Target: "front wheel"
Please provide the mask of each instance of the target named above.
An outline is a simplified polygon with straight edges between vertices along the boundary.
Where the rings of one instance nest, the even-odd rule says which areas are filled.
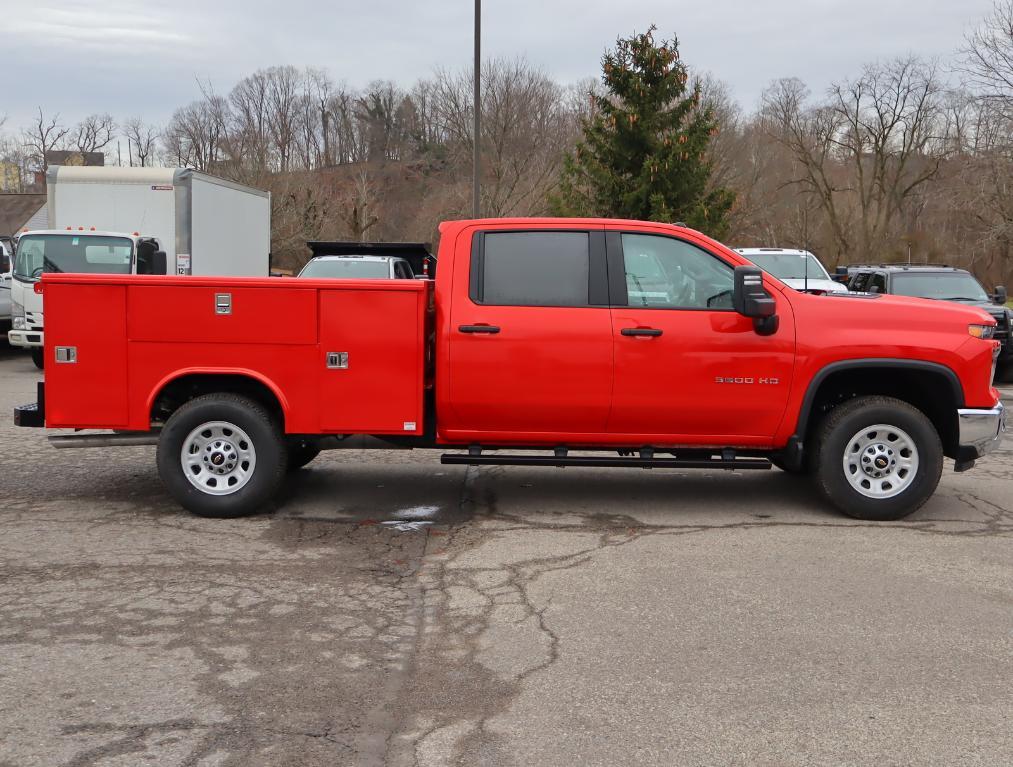
[[[34,364],[38,369],[43,370],[45,359],[44,348],[40,347],[33,347],[31,350],[31,357]]]
[[[941,441],[933,424],[921,411],[898,399],[881,396],[867,396],[853,399],[833,409],[820,426],[812,464],[818,488],[829,501],[846,514],[857,519],[883,521],[903,518],[920,508],[934,492],[941,476],[943,457]]]
[[[173,497],[188,510],[200,516],[218,518],[232,518],[252,514],[262,509],[271,501],[285,474],[288,457],[287,447],[279,425],[261,405],[248,398],[231,394],[214,394],[198,397],[184,404],[171,416],[162,431],[157,448],[157,465],[163,482]]]

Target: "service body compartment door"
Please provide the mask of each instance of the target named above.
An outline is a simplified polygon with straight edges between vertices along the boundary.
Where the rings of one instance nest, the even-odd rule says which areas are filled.
[[[423,429],[424,345],[426,282],[397,281],[386,285],[378,282],[375,289],[355,288],[320,289],[320,347],[318,368],[321,384],[321,430],[325,432],[419,435]]]
[[[48,427],[106,428],[126,427],[128,422],[126,355],[126,285],[105,285],[46,283],[44,295],[45,307],[45,345],[46,423]]]

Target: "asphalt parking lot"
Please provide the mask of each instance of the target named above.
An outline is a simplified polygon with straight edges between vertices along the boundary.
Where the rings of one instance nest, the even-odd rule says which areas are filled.
[[[273,514],[232,521],[203,520],[184,513],[162,492],[150,448],[56,451],[39,431],[13,428],[10,408],[33,398],[37,373],[28,358],[0,346],[0,766],[265,765],[1010,765],[1013,756],[1013,451],[1001,450],[964,475],[947,470],[934,500],[909,520],[881,525],[847,520],[821,504],[806,483],[777,471],[745,473],[444,467],[435,452],[327,453],[289,481],[285,500]]]

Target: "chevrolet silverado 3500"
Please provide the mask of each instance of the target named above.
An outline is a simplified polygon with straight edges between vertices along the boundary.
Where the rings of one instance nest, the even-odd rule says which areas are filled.
[[[49,437],[58,447],[157,444],[157,468],[168,491],[188,510],[203,516],[234,517],[257,511],[273,499],[286,472],[310,462],[321,448],[441,448],[443,463],[604,467],[769,469],[812,475],[825,497],[849,516],[877,520],[899,519],[920,507],[936,489],[946,455],[960,472],[998,445],[1005,429],[1005,412],[992,381],[996,349],[993,318],[979,309],[883,295],[810,295],[792,290],[735,252],[693,230],[660,223],[595,219],[464,220],[442,224],[436,280],[313,280],[46,274],[41,281],[47,304],[46,368],[37,403],[15,410],[19,425],[114,432]]]

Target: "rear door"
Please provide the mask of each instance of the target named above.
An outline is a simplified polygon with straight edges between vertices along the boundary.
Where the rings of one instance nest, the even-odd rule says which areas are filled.
[[[560,441],[564,434],[602,433],[605,429],[611,398],[612,344],[602,228],[586,228],[561,230],[491,230],[462,233],[455,264],[449,334],[448,406],[440,413],[441,433],[448,438],[521,439],[539,443]]]
[[[781,324],[774,336],[757,335],[752,320],[732,310],[733,264],[706,249],[702,244],[646,230],[607,233],[615,354],[614,399],[607,429],[614,434],[643,435],[646,442],[731,445],[760,443],[774,435],[786,407],[794,359],[794,325],[788,300],[773,289]]]

